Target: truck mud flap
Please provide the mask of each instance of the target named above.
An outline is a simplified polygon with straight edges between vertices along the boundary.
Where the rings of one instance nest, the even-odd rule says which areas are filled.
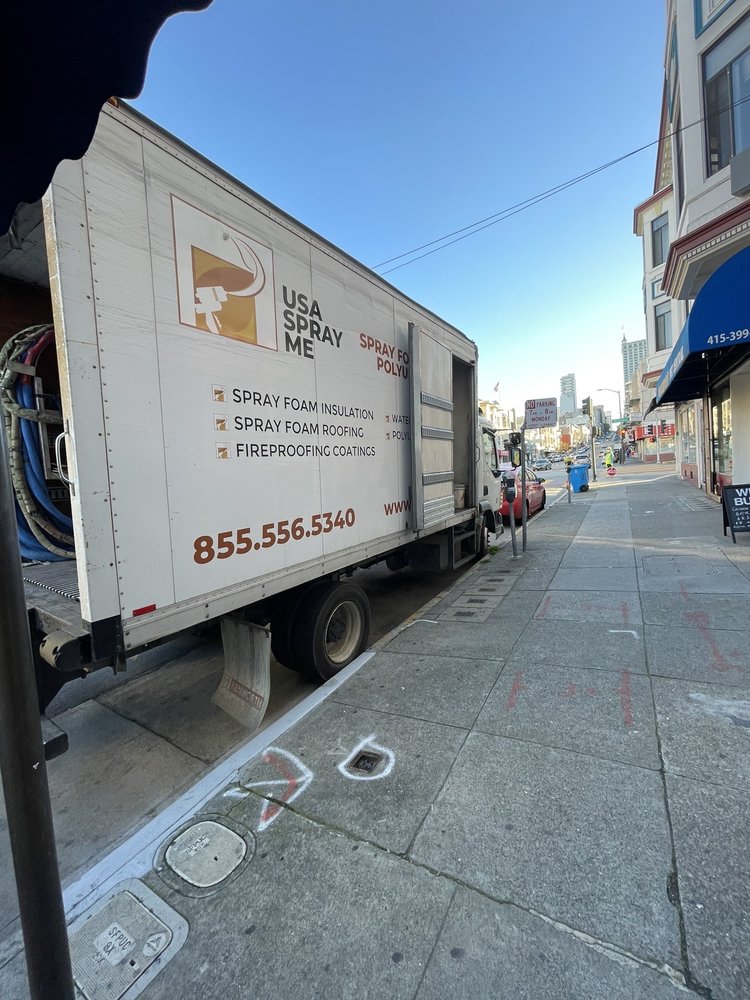
[[[220,684],[211,700],[242,725],[251,730],[257,729],[265,715],[270,693],[270,632],[262,626],[235,617],[227,616],[221,619],[221,629],[224,654],[224,670]]]

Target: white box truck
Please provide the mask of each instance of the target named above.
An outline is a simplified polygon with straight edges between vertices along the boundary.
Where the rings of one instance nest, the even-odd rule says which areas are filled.
[[[42,203],[23,207],[0,247],[0,347],[4,346],[3,399],[17,478],[24,480],[26,418],[38,430],[44,471],[21,504],[21,536],[32,538],[25,568],[42,711],[65,680],[107,664],[117,669],[135,652],[213,620],[220,619],[227,667],[214,700],[251,727],[260,721],[268,699],[270,646],[280,662],[323,680],[361,653],[370,630],[367,598],[351,578],[353,571],[384,559],[393,570],[410,564],[445,569],[483,554],[489,531],[500,531],[500,485],[493,429],[477,415],[477,347],[464,335],[125,105],[104,107],[92,146],[81,161],[62,163]],[[72,556],[47,563],[38,529],[39,479],[62,516],[48,548]],[[10,341],[12,330],[34,323],[42,327]]]

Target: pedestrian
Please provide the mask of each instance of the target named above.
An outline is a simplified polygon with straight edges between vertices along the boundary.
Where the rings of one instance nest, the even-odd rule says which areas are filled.
[[[613,466],[614,460],[614,456],[611,447],[608,447],[605,453],[604,460],[605,467],[609,470]]]

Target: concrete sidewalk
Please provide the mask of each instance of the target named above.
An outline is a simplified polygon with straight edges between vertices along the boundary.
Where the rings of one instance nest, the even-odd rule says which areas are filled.
[[[750,864],[747,851],[750,773],[750,536],[723,539],[720,507],[659,466],[629,466],[531,521],[528,552],[514,562],[508,546],[481,563],[422,617],[393,638],[310,713],[233,772],[228,782],[193,815],[172,809],[172,830],[156,847],[136,837],[128,863],[124,854],[70,890],[74,962],[91,998],[264,998],[456,998],[663,1000],[687,995],[742,1000],[750,994]],[[26,998],[24,958],[8,941],[0,955],[0,996]]]

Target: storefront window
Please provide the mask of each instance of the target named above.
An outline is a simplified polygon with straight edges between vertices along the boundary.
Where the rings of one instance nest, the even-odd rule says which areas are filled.
[[[695,411],[692,405],[680,414],[680,436],[681,462],[685,464],[697,464],[697,441],[695,421]]]
[[[729,390],[728,386],[712,395],[712,425],[714,473],[719,476],[731,478],[732,470],[732,437],[731,408]]]

